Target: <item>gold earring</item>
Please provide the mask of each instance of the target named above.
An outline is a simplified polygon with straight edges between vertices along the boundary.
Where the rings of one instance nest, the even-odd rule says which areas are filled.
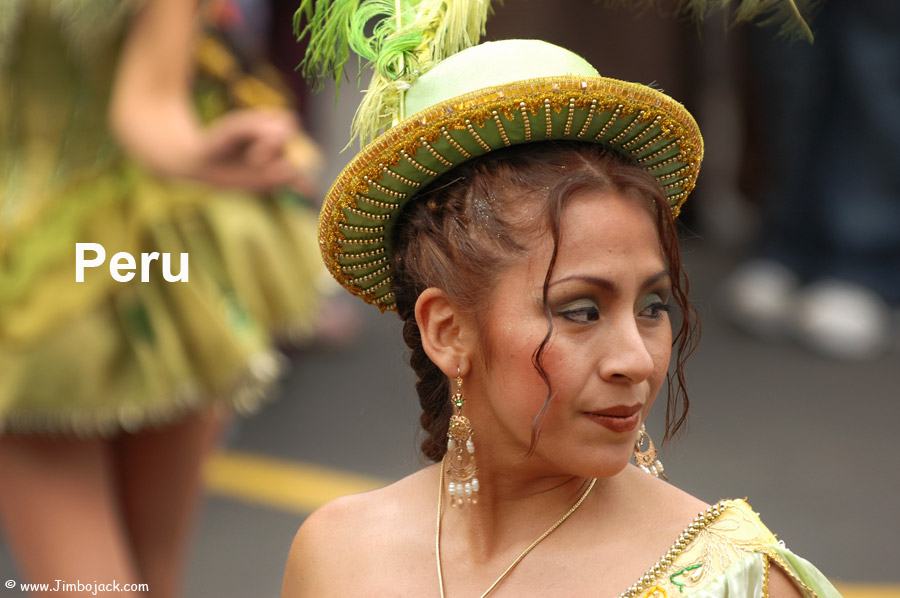
[[[644,424],[642,424],[635,442],[634,449],[634,457],[636,465],[644,471],[658,478],[661,477],[667,480],[662,463],[658,460],[658,452],[654,445],[652,440],[646,432]],[[642,446],[646,438],[647,446],[646,450],[642,450]]]
[[[462,415],[462,409],[465,403],[462,390],[463,381],[458,369],[456,380],[456,391],[452,398],[454,412],[450,420],[448,432],[447,457],[448,493],[452,506],[459,506],[477,503],[477,495],[481,486],[477,477],[478,471],[475,459],[475,449],[473,439],[473,431],[469,419]]]

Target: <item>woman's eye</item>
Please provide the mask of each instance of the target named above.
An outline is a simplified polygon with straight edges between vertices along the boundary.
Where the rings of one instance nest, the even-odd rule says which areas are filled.
[[[640,316],[653,318],[658,320],[662,318],[663,313],[669,312],[671,308],[659,295],[653,294],[647,298],[639,313]]]
[[[587,301],[578,302],[568,305],[559,311],[558,314],[570,321],[577,323],[586,323],[598,320],[600,315],[599,309],[595,303]]]

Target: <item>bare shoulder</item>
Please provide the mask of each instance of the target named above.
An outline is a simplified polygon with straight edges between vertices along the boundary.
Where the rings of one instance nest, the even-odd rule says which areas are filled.
[[[658,529],[672,528],[680,530],[695,517],[710,507],[708,503],[663,480],[647,474],[634,467],[629,467],[629,474],[632,478],[633,487],[637,493],[645,499],[644,504],[654,504],[654,511],[658,520],[652,523]]]
[[[381,549],[397,540],[397,533],[414,536],[416,531],[409,521],[423,520],[428,511],[423,491],[430,472],[426,469],[379,490],[339,498],[321,507],[307,518],[296,533],[288,556],[282,588],[282,598],[347,596],[352,588],[365,587],[369,575],[385,564],[379,562],[378,558],[389,559],[397,552]],[[418,512],[420,517],[410,518]]]
[[[288,555],[282,586],[282,598],[297,598],[303,596],[328,595],[322,593],[326,579],[333,576],[339,565],[334,556],[346,542],[346,536],[360,510],[360,505],[367,501],[360,495],[340,498],[320,508],[307,518],[296,533]]]

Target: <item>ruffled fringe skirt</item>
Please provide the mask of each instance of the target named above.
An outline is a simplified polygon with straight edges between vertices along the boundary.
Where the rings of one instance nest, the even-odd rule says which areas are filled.
[[[107,173],[74,183],[47,203],[33,224],[0,235],[0,432],[108,435],[169,421],[188,411],[215,405],[232,406],[243,412],[254,409],[267,395],[285,361],[273,346],[277,339],[300,341],[312,333],[321,287],[329,280],[319,258],[315,232],[316,216],[312,208],[292,195],[261,197],[182,182],[165,184],[131,167],[114,166]],[[188,253],[188,282],[165,281],[160,259],[150,262],[146,283],[141,281],[141,253],[171,254],[171,272],[178,275],[181,253]],[[85,270],[84,282],[76,282],[76,243],[98,243],[106,249],[106,261],[99,267]],[[109,263],[115,253],[125,251],[136,257],[135,278],[119,283],[110,274]]]

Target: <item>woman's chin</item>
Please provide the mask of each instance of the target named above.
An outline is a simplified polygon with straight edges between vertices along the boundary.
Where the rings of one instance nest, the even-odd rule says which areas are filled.
[[[629,464],[632,456],[632,451],[615,450],[611,447],[602,451],[593,451],[588,454],[579,455],[561,462],[557,458],[553,460],[562,473],[582,477],[603,479],[615,477],[624,471]]]

